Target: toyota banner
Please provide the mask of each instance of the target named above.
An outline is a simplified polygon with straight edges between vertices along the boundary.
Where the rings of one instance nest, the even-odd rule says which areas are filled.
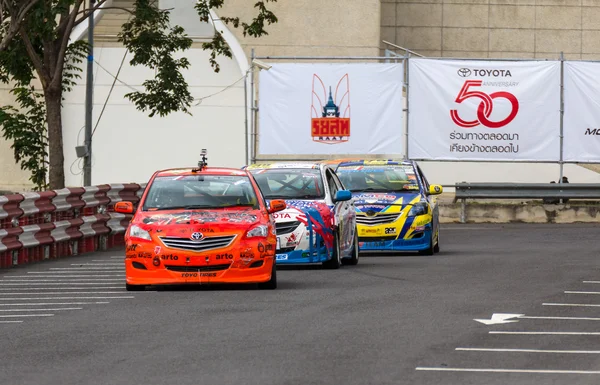
[[[494,61],[450,60],[411,58],[409,62],[409,86],[408,150],[410,158],[418,160],[524,161],[560,161],[560,61]]]

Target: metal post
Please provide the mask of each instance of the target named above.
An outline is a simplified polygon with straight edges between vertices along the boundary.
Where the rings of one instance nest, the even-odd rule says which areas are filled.
[[[93,99],[93,68],[94,34],[94,12],[91,10],[88,20],[88,54],[87,71],[86,94],[85,128],[85,138],[84,145],[86,149],[86,154],[84,158],[84,165],[83,169],[84,177],[84,186],[91,186],[92,184],[91,172],[92,152],[92,121]],[[92,9],[95,4],[95,0],[89,0],[89,8]]]
[[[466,223],[466,199],[461,199],[461,208],[460,219],[460,223]]]
[[[248,70],[246,70],[244,81],[244,92],[245,100],[244,104],[245,108],[245,162],[248,166],[250,164],[249,143],[249,137],[248,108],[248,94],[247,90],[248,74]],[[252,67],[252,62],[251,65]]]
[[[251,144],[252,148],[251,153],[251,161],[253,164],[256,157],[255,152],[256,154],[256,143],[255,120],[255,113],[256,109],[255,109],[254,86],[254,64],[253,62],[255,58],[255,52],[253,47],[251,50],[251,69],[250,73],[251,79],[250,91],[251,103],[251,133],[252,139]]]
[[[560,74],[560,136],[560,155],[559,166],[560,170],[559,183],[562,183],[564,162],[563,161],[563,133],[564,111],[564,56],[562,51],[560,54],[561,67]]]
[[[405,67],[405,76],[406,98],[406,103],[405,126],[405,153],[404,158],[408,160],[409,154],[408,155],[409,148],[409,121],[408,123],[409,117],[409,67],[410,53],[407,53],[403,62]]]

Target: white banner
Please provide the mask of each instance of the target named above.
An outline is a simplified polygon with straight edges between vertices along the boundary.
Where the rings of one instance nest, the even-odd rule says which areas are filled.
[[[377,154],[404,155],[403,136],[404,132],[402,87],[404,78],[403,64],[349,63],[285,63],[272,64],[271,69],[260,71],[259,92],[259,154]]]
[[[563,160],[567,162],[600,162],[600,63],[586,62],[564,62],[564,106],[565,110],[563,122]]]
[[[409,158],[431,160],[519,161],[558,161],[560,157],[560,61],[488,61],[417,59],[410,58],[409,63],[409,117],[408,122]]]

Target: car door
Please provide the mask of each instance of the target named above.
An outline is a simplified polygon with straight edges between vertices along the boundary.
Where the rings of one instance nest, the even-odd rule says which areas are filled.
[[[350,214],[354,212],[354,208],[351,206],[349,201],[335,202],[334,199],[338,191],[342,189],[341,183],[334,173],[330,168],[326,168],[325,172],[326,176],[326,182],[328,186],[334,206],[333,211],[338,230],[340,247],[343,252],[347,251],[352,245],[352,227],[349,221]]]
[[[346,250],[349,250],[353,247],[354,243],[353,243],[356,230],[356,210],[354,204],[354,198],[348,201],[342,202],[348,208],[343,210],[343,213],[345,213],[344,220],[346,231],[346,238],[348,243],[347,248],[343,248]],[[335,181],[339,188],[339,189],[344,190],[346,189],[344,185],[341,181],[339,177],[336,173],[332,171],[332,174]]]

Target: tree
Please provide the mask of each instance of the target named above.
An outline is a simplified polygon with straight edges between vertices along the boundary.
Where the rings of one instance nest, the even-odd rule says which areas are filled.
[[[21,111],[8,107],[0,107],[0,124],[5,138],[14,140],[15,161],[21,161],[21,167],[32,171],[32,180],[41,188],[47,187],[38,183],[42,174],[45,182],[46,160],[48,156],[50,190],[64,188],[64,161],[61,112],[64,93],[70,90],[82,71],[79,67],[87,55],[87,43],[83,41],[69,43],[69,38],[74,27],[87,20],[93,10],[81,0],[1,0],[2,20],[6,20],[6,27],[2,31],[2,40],[9,40],[4,50],[0,49],[0,81],[15,84],[12,93],[16,95]],[[188,68],[190,64],[186,57],[175,59],[175,53],[190,49],[192,42],[181,26],[170,26],[168,10],[161,10],[156,7],[157,0],[136,0],[130,20],[124,24],[118,39],[134,54],[129,64],[136,66],[140,65],[155,69],[155,77],[144,82],[144,91],[130,93],[126,95],[140,111],[148,112],[149,116],[165,116],[173,112],[180,111],[188,113],[193,99],[181,71]],[[267,3],[278,0],[261,0],[254,4],[258,14],[248,23],[236,17],[220,17],[224,22],[236,28],[242,27],[244,36],[259,37],[266,34],[265,25],[278,22],[276,16],[266,8]],[[221,34],[217,31],[212,41],[203,44],[203,49],[211,51],[210,63],[216,73],[220,70],[216,57],[220,55],[231,58],[232,54]],[[199,0],[195,7],[201,22],[211,21],[210,9],[221,8],[226,0]],[[41,85],[41,94],[30,84],[37,78]],[[107,0],[99,0],[93,9],[101,7]],[[18,33],[10,37],[8,32],[17,29]],[[45,115],[45,122],[39,120],[40,113]],[[44,153],[46,142],[48,146],[48,154]],[[28,9],[22,4],[28,3]]]

